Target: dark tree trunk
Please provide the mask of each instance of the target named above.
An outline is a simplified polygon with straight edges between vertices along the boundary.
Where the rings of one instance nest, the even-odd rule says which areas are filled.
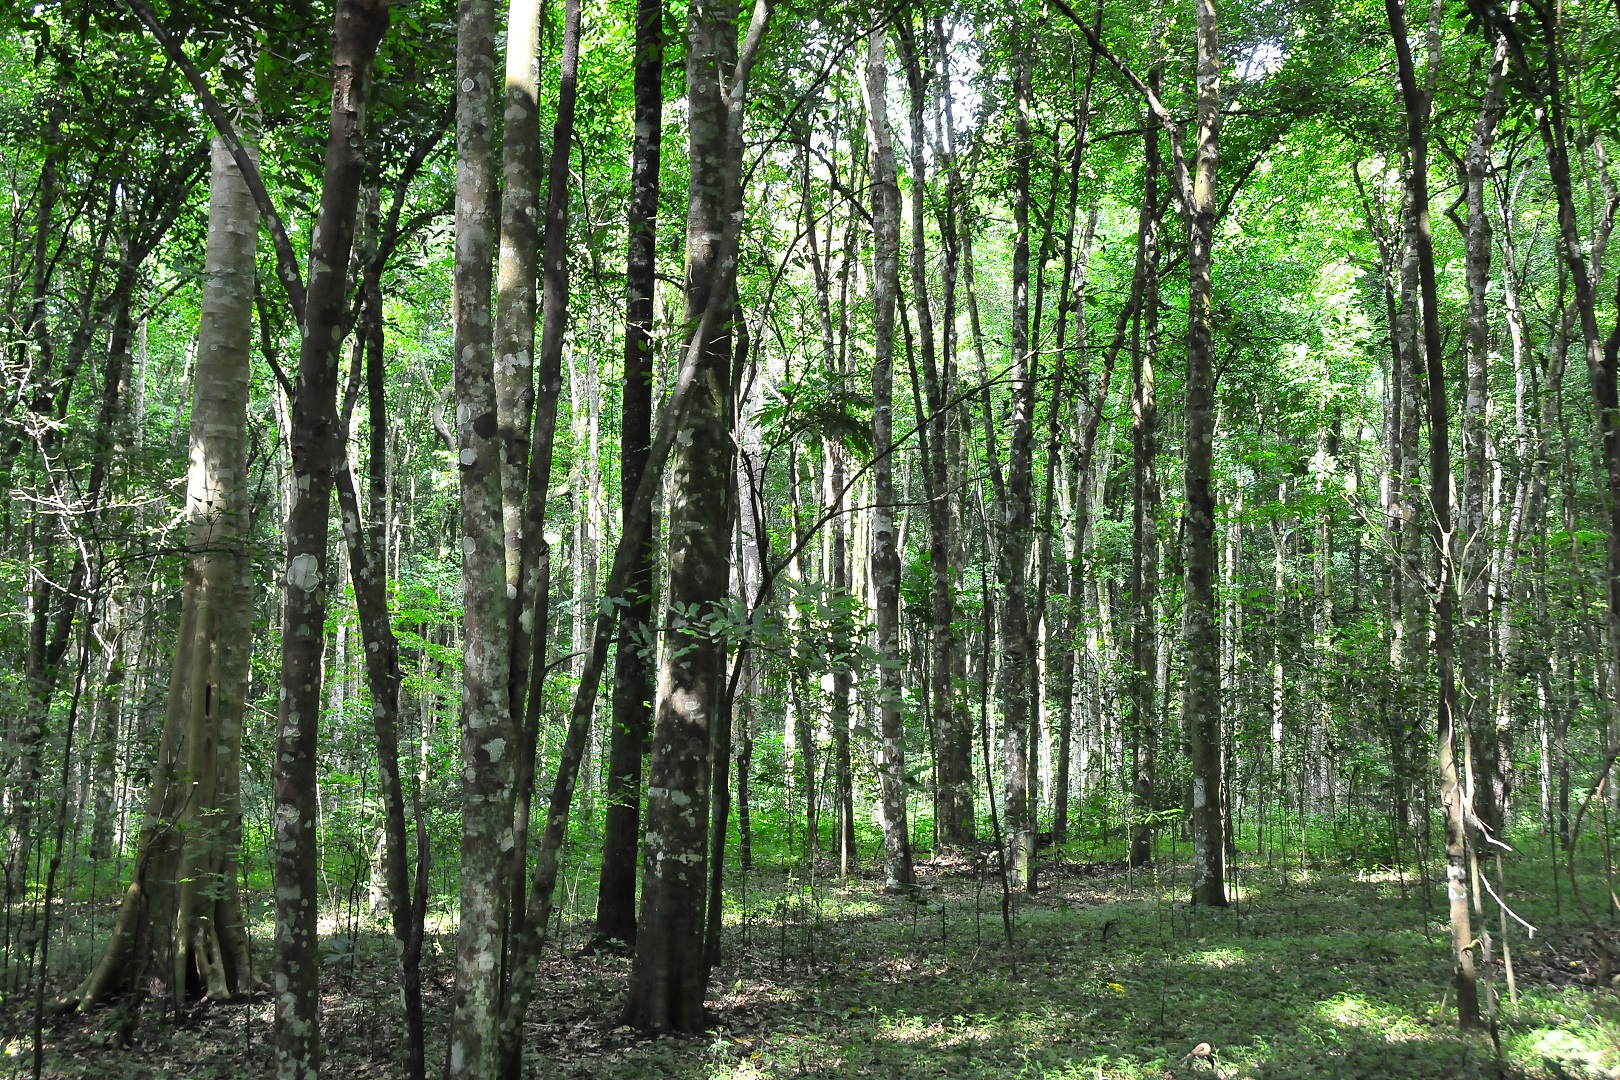
[[[1004,587],[1000,619],[1002,658],[999,685],[1003,719],[1003,764],[1009,864],[1013,885],[1036,891],[1034,819],[1029,769],[1030,723],[1030,687],[1033,664],[1027,593],[1027,566],[1033,511],[1031,490],[1033,418],[1038,362],[1029,341],[1029,249],[1031,61],[1028,52],[1028,28],[1014,25],[1013,89],[1015,116],[1013,155],[1015,232],[1013,258],[1012,368],[1012,408],[1009,429],[1009,454],[998,563]]]
[[[1456,746],[1456,693],[1453,650],[1453,554],[1451,548],[1449,416],[1437,302],[1437,292],[1430,223],[1427,173],[1429,94],[1417,83],[1402,0],[1384,0],[1395,48],[1406,118],[1406,139],[1411,158],[1407,192],[1415,228],[1410,238],[1418,266],[1422,306],[1422,339],[1427,373],[1431,520],[1430,539],[1435,546],[1434,623],[1433,646],[1438,675],[1437,723],[1440,794],[1445,823],[1447,883],[1454,956],[1454,977],[1459,1024],[1467,1028],[1480,1023],[1470,918],[1466,858],[1466,808]],[[1438,59],[1431,53],[1431,70]]]
[[[1156,468],[1158,429],[1154,367],[1158,344],[1160,124],[1150,109],[1146,121],[1144,190],[1138,230],[1138,294],[1132,332],[1132,477],[1131,656],[1127,728],[1130,742],[1133,821],[1129,861],[1131,866],[1143,866],[1152,861],[1152,828],[1149,818],[1155,809],[1159,633],[1158,628],[1159,555],[1158,522],[1160,491]],[[1158,90],[1159,72],[1149,73],[1149,84]]]
[[[690,173],[687,226],[686,320],[696,327],[681,378],[692,388],[671,462],[669,603],[648,779],[641,906],[625,1021],[645,1031],[694,1031],[706,1026],[705,997],[709,973],[705,911],[709,871],[708,844],[710,775],[720,714],[725,705],[724,641],[714,631],[711,618],[725,598],[729,582],[730,492],[734,470],[732,431],[733,367],[731,351],[741,199],[742,120],[749,74],[769,17],[770,6],[763,0],[756,5],[745,42],[738,50],[734,12],[728,3],[693,3],[688,9],[687,87]],[[723,88],[720,82],[734,55],[737,63]]]
[[[1195,0],[1197,57],[1197,131],[1194,168],[1185,195],[1188,228],[1189,324],[1185,411],[1185,528],[1183,636],[1186,657],[1183,713],[1190,738],[1193,775],[1192,826],[1194,849],[1193,903],[1211,906],[1225,906],[1222,747],[1218,620],[1214,592],[1216,566],[1213,473],[1214,406],[1215,402],[1211,254],[1216,218],[1217,149],[1221,112],[1216,13],[1212,0]]]
[[[303,323],[292,419],[293,502],[286,522],[287,558],[283,616],[282,667],[274,777],[276,1046],[277,1074],[283,1080],[307,1080],[319,1071],[319,952],[317,932],[317,755],[327,603],[326,585],[331,494],[344,443],[337,410],[339,344],[348,306],[346,284],[365,162],[363,138],[371,64],[389,21],[387,0],[340,0],[336,10],[332,68],[333,84],[322,190],[309,263],[313,271],[302,300]]]
[[[619,626],[615,666],[606,796],[607,804],[595,936],[597,946],[634,943],[636,874],[639,853],[642,764],[651,727],[654,669],[651,638],[652,592],[657,553],[650,537],[638,554],[637,567]],[[626,518],[646,463],[652,416],[652,331],[662,110],[663,0],[638,0],[636,12],[635,131],[632,151],[624,383],[621,429],[621,487]]]

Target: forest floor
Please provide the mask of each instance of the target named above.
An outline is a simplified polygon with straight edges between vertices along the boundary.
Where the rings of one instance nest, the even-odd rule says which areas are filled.
[[[1565,888],[1555,911],[1548,868],[1525,861],[1509,878],[1509,903],[1541,928],[1531,941],[1517,924],[1510,931],[1519,1003],[1510,1005],[1500,958],[1491,981],[1501,997],[1497,1037],[1459,1034],[1448,998],[1447,936],[1440,887],[1431,876],[1427,895],[1411,872],[1277,869],[1248,857],[1238,876],[1238,903],[1219,913],[1185,904],[1185,871],[1172,857],[1158,876],[1109,863],[1045,863],[1042,893],[1014,898],[1014,955],[1005,946],[999,878],[965,864],[920,866],[917,899],[885,895],[873,880],[803,882],[780,872],[757,872],[729,898],[726,959],[711,978],[712,1029],[696,1037],[647,1039],[617,1023],[630,961],[579,954],[588,926],[574,921],[548,950],[527,1034],[526,1074],[538,1077],[621,1078],[893,1077],[1222,1078],[1620,1077],[1620,993],[1597,983],[1595,952]],[[268,998],[194,1008],[178,1018],[116,1006],[49,1027],[44,1076],[54,1078],[253,1078],[273,1075]],[[389,942],[379,930],[328,957],[323,1028],[327,1077],[397,1077],[399,1014]],[[430,1075],[442,1066],[454,943],[447,923],[427,953]],[[11,1043],[0,1073],[29,1074],[31,1046],[26,1036]],[[1487,900],[1488,925],[1500,949],[1497,913]]]

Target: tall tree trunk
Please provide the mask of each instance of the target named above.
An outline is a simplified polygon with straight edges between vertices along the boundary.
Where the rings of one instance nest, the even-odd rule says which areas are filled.
[[[1430,537],[1436,548],[1436,570],[1433,599],[1435,656],[1439,687],[1437,710],[1440,793],[1445,825],[1448,894],[1454,955],[1454,979],[1459,1022],[1464,1028],[1479,1024],[1479,1011],[1472,948],[1465,845],[1467,809],[1457,759],[1455,720],[1456,693],[1453,650],[1453,555],[1451,545],[1449,422],[1429,212],[1427,170],[1427,127],[1431,95],[1418,85],[1402,0],[1384,0],[1395,47],[1407,125],[1406,140],[1412,158],[1407,190],[1415,227],[1410,239],[1418,265],[1421,298],[1423,347],[1427,372],[1431,520]],[[1431,73],[1438,58],[1430,53]]]
[[[401,779],[398,744],[401,674],[398,644],[387,603],[388,450],[390,426],[386,397],[386,369],[379,262],[374,260],[364,282],[358,330],[365,366],[368,406],[367,514],[363,522],[353,471],[346,460],[338,471],[336,485],[363,643],[380,793],[383,805],[382,854],[384,883],[392,930],[397,943],[406,1031],[406,1070],[412,1080],[422,1080],[426,1067],[419,959],[421,950],[426,898],[420,876],[427,868],[419,865],[417,895],[412,897],[404,788]]]
[[[854,607],[851,585],[850,523],[847,493],[847,466],[844,448],[835,438],[825,441],[830,489],[829,508],[833,515],[829,545],[832,618],[830,628],[829,658],[832,666],[832,696],[829,713],[833,751],[834,795],[838,810],[836,818],[840,880],[847,877],[858,858],[854,826],[853,770],[850,741],[854,665],[856,661]],[[841,318],[839,350],[835,360],[835,380],[841,392],[849,393],[848,348],[848,278],[858,256],[853,214],[845,238],[841,277]]]
[[[1148,819],[1155,809],[1159,632],[1158,627],[1159,556],[1158,521],[1160,491],[1156,468],[1158,429],[1154,367],[1158,344],[1160,124],[1150,109],[1145,126],[1145,175],[1138,233],[1137,301],[1132,334],[1132,474],[1131,655],[1127,728],[1130,742],[1133,821],[1129,865],[1144,866],[1152,860],[1152,829]],[[1158,90],[1160,75],[1157,69],[1149,73],[1149,85]]]
[[[654,671],[651,633],[656,547],[650,536],[638,554],[637,568],[619,626],[614,676],[603,849],[594,942],[599,947],[615,942],[634,944],[637,856],[639,852],[642,762],[651,728]],[[663,0],[638,0],[636,11],[636,60],[634,74],[634,129],[628,226],[627,307],[621,437],[621,488],[625,518],[646,464],[652,417],[652,339],[662,114]]]
[[[525,506],[534,409],[534,361],[540,164],[538,82],[538,48],[540,5],[538,0],[511,0],[508,6],[506,68],[504,78],[499,241],[494,299],[492,371],[500,444],[499,457],[505,586],[509,600],[510,648],[506,689],[514,744],[512,843],[508,886],[514,894],[503,917],[501,982],[505,979],[512,937],[510,919],[522,917],[533,766],[523,728],[534,627],[524,594]]]
[[[720,710],[724,708],[724,641],[714,633],[712,617],[724,601],[729,579],[730,489],[732,470],[732,323],[736,308],[737,243],[743,210],[740,184],[743,110],[751,68],[770,16],[769,0],[757,1],[743,47],[738,49],[734,11],[727,3],[693,3],[688,9],[687,87],[690,174],[687,224],[686,321],[696,326],[682,378],[696,390],[681,420],[680,444],[672,455],[672,494],[669,505],[669,602],[648,781],[641,907],[626,1015],[627,1022],[646,1031],[699,1031],[706,1023],[704,1001],[710,968],[705,947],[710,774]],[[735,66],[723,87],[721,77],[735,55]]]
[[[294,309],[302,313],[301,345],[292,414],[293,499],[287,519],[287,586],[284,594],[281,691],[274,776],[276,1055],[279,1080],[312,1080],[319,1072],[319,954],[317,932],[317,748],[320,712],[330,508],[335,474],[343,455],[344,435],[337,412],[338,352],[348,305],[346,288],[364,166],[364,131],[372,61],[388,24],[388,0],[340,0],[335,15],[332,100],[321,197],[314,230],[307,290],[297,293],[296,263],[280,250],[277,255]],[[263,212],[267,202],[256,172],[243,169]]]
[[[1464,337],[1465,389],[1461,419],[1463,462],[1459,522],[1454,543],[1462,554],[1459,570],[1463,609],[1457,640],[1464,722],[1476,749],[1479,782],[1473,806],[1481,824],[1490,834],[1500,837],[1506,808],[1505,726],[1498,726],[1492,694],[1510,689],[1512,673],[1496,688],[1491,663],[1491,607],[1487,562],[1491,546],[1489,542],[1487,452],[1489,403],[1488,370],[1489,334],[1487,300],[1492,249],[1492,231],[1486,207],[1486,186],[1495,131],[1501,115],[1505,85],[1500,71],[1506,58],[1505,44],[1498,42],[1490,63],[1485,94],[1460,171],[1467,219],[1462,224],[1467,311]]]
[[[1221,111],[1217,21],[1213,0],[1195,0],[1197,69],[1197,106],[1195,160],[1185,199],[1188,230],[1189,322],[1185,414],[1185,518],[1183,630],[1186,659],[1182,711],[1190,737],[1193,776],[1192,825],[1194,852],[1193,902],[1210,906],[1225,906],[1222,747],[1218,620],[1214,592],[1216,561],[1213,477],[1214,405],[1214,366],[1211,254],[1216,218],[1216,178]]]
[[[494,144],[496,113],[493,0],[462,0],[458,9],[457,64],[454,337],[454,366],[459,476],[463,612],[460,738],[462,763],[462,823],[460,849],[459,936],[455,964],[455,1004],[449,1032],[449,1079],[485,1080],[498,1074],[503,934],[509,899],[515,766],[519,752],[510,696],[512,621],[507,585],[502,490],[503,454],[492,349],[492,276],[498,191]]]
[[[1035,892],[1035,837],[1029,765],[1030,724],[1029,689],[1033,664],[1027,596],[1027,563],[1033,510],[1031,493],[1033,417],[1038,361],[1029,341],[1029,248],[1031,64],[1027,28],[1015,23],[1013,64],[1014,130],[1013,156],[1015,229],[1013,258],[1012,367],[1012,409],[1009,427],[1009,453],[998,568],[1004,584],[1000,625],[1002,657],[999,684],[1003,721],[1003,764],[1010,877],[1016,886]]]
[[[508,686],[513,731],[517,739],[512,802],[513,842],[511,856],[508,909],[504,914],[502,985],[507,1002],[501,1037],[501,1067],[504,1075],[515,1079],[521,1068],[521,1044],[516,1039],[527,1004],[527,991],[520,988],[514,997],[512,971],[528,961],[512,952],[526,937],[528,835],[535,775],[550,619],[551,564],[545,526],[556,436],[556,416],[561,387],[561,365],[569,302],[568,224],[569,218],[569,158],[573,140],[581,21],[580,0],[565,0],[563,36],[557,104],[546,174],[547,190],[541,257],[543,322],[537,362],[539,390],[531,416],[527,481],[520,543],[518,579],[510,612],[510,646]]]
[[[914,883],[906,809],[905,764],[899,613],[900,560],[895,529],[896,492],[893,476],[893,362],[895,315],[899,280],[899,234],[900,198],[895,157],[887,114],[887,33],[880,27],[870,38],[866,69],[866,88],[872,161],[874,352],[872,375],[873,425],[873,493],[870,572],[873,591],[878,670],[879,744],[877,759],[884,851],[885,886],[890,889],[907,889]]]
[[[927,454],[923,466],[928,507],[928,541],[930,576],[929,701],[935,749],[936,779],[935,848],[956,849],[971,842],[973,834],[970,762],[958,751],[965,744],[954,728],[956,713],[952,678],[955,661],[954,602],[951,555],[954,542],[947,443],[950,409],[947,404],[947,388],[941,376],[936,331],[927,273],[926,200],[927,188],[924,104],[927,77],[938,75],[923,72],[910,13],[898,16],[900,52],[908,80],[911,148],[911,285],[916,314],[928,415],[918,418],[926,436]]]
[[[241,549],[247,514],[246,440],[257,208],[229,151],[216,139],[213,145],[207,249],[191,417],[191,448],[186,503],[188,566],[162,742],[149,789],[132,878],[101,961],[73,996],[81,1010],[148,977],[159,979],[179,1002],[195,988],[219,999],[252,986],[245,934],[235,902],[235,843],[240,844],[237,767],[252,629],[251,565]],[[115,334],[113,353],[127,352],[128,314]]]

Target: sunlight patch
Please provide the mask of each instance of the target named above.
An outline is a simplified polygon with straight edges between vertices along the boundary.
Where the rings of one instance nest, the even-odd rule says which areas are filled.
[[[1405,1041],[1410,1039],[1426,1037],[1425,1033],[1415,1028],[1412,1019],[1398,1009],[1349,993],[1342,993],[1319,1003],[1316,1010],[1321,1018],[1342,1027],[1366,1030],[1377,1034],[1387,1041]]]
[[[1613,1051],[1601,1048],[1601,1033],[1595,1031],[1545,1027],[1532,1030],[1522,1035],[1509,1037],[1506,1041],[1513,1059],[1555,1062],[1572,1075],[1597,1077],[1609,1075],[1606,1067],[1607,1061],[1615,1056]]]
[[[1220,969],[1225,969],[1247,963],[1247,957],[1242,950],[1234,948],[1215,948],[1192,953],[1183,957],[1184,963],[1195,964]]]

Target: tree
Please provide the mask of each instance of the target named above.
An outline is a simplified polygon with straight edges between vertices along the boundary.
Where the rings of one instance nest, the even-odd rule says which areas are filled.
[[[211,145],[207,254],[190,425],[190,466],[187,477],[186,547],[191,554],[157,765],[147,796],[134,869],[102,961],[72,996],[81,1010],[150,976],[182,1003],[199,984],[209,999],[223,999],[255,985],[236,883],[241,824],[239,804],[241,728],[250,652],[252,567],[242,548],[248,510],[247,421],[258,208],[227,145],[216,136]]]
[[[620,469],[624,517],[628,519],[634,494],[645,471],[652,416],[653,328],[662,115],[663,7],[661,0],[638,0],[635,19],[636,51],[634,75],[635,138],[631,167],[627,268],[627,311]],[[642,765],[651,728],[654,668],[650,636],[656,553],[652,542],[645,544],[620,623],[615,664],[601,880],[599,886],[595,942],[600,946],[634,942],[636,867],[639,848]]]
[[[877,756],[884,841],[885,887],[905,890],[914,884],[906,806],[906,774],[899,617],[901,565],[896,546],[893,417],[893,363],[895,311],[899,286],[899,236],[900,198],[895,157],[887,114],[887,33],[881,28],[870,37],[866,70],[866,90],[873,178],[873,237],[874,358],[872,372],[873,424],[873,497],[870,572],[873,589],[879,678],[880,743]]]

